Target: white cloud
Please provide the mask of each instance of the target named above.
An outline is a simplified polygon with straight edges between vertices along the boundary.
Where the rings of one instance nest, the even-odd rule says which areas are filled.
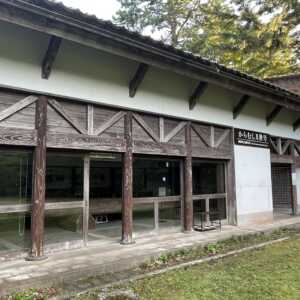
[[[69,7],[73,8],[77,8],[81,10],[82,12],[97,16],[98,18],[107,20],[111,20],[113,18],[112,17],[119,8],[120,7],[119,3],[115,0],[60,0],[63,4]]]

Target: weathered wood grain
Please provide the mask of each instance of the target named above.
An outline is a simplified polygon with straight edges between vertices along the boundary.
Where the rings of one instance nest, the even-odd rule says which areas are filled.
[[[111,118],[103,124],[97,129],[94,130],[94,135],[99,135],[109,128],[113,126],[115,124],[122,118],[124,117],[126,113],[123,111],[121,111],[117,113]]]
[[[5,111],[0,112],[0,121],[2,121],[19,111],[30,105],[35,102],[36,102],[37,98],[38,100],[37,96],[29,96],[21,100],[4,110]]]
[[[44,256],[44,219],[45,199],[46,181],[45,183],[46,175],[46,141],[47,119],[47,98],[43,96],[40,96],[36,104],[36,119],[37,141],[34,157],[34,179],[33,190],[32,205],[31,228],[31,246],[30,259],[37,260],[41,260]]]
[[[186,125],[186,122],[180,122],[174,129],[165,136],[164,141],[166,143],[168,142],[182,130],[183,130]]]
[[[143,119],[141,116],[135,113],[133,113],[133,116],[136,121],[154,141],[158,143],[160,142],[160,138],[159,137],[148,125]]]
[[[4,145],[23,146],[35,146],[36,144],[36,130],[30,130],[17,128],[13,128],[1,127],[0,125],[0,145]]]
[[[64,108],[59,102],[54,99],[49,99],[48,102],[51,107],[59,114],[75,129],[80,133],[83,134],[87,134],[87,130],[80,125],[74,118],[70,117],[68,113],[66,112]]]

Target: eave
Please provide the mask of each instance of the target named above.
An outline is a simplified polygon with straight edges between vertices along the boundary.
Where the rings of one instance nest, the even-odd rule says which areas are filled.
[[[246,95],[281,106],[294,111],[300,111],[300,97],[288,91],[266,82],[192,55],[154,41],[149,38],[144,38],[138,35],[119,28],[115,26],[100,26],[90,22],[54,11],[39,5],[34,4],[29,1],[15,0],[0,0],[0,20],[5,21],[42,32],[97,49],[105,51],[143,63],[148,65],[167,70],[198,80],[207,82],[236,92],[242,95]]]

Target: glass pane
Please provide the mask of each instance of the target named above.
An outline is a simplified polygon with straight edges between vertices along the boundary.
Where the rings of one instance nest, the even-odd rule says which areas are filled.
[[[180,226],[181,224],[181,204],[180,200],[175,202],[169,202],[159,203],[159,228],[163,228]]]
[[[193,194],[197,195],[202,194],[206,194],[225,193],[225,184],[224,167],[223,163],[214,162],[210,163],[193,161]]]
[[[133,209],[133,229],[135,233],[142,233],[146,232],[153,231],[155,227],[154,218],[154,204],[152,203],[149,204],[135,203]]]
[[[91,160],[90,171],[90,203],[89,234],[89,240],[105,240],[109,239],[116,240],[121,238],[122,222],[122,170],[121,155],[108,155],[106,154],[96,160]]]
[[[60,202],[81,201],[83,198],[83,159],[78,156],[55,154],[47,154],[46,177],[46,202]]]
[[[204,212],[205,214],[205,201],[204,199],[202,200],[194,200],[193,203],[194,222],[195,225],[197,225],[201,224],[201,221],[203,221],[205,217]]]
[[[81,240],[83,239],[82,226],[83,220],[82,213],[82,209],[66,209],[62,210],[52,210],[46,211],[45,222],[45,244],[52,244],[64,242],[69,242]]]
[[[133,166],[133,191],[134,197],[153,197],[172,196],[180,194],[180,166],[179,161],[169,160],[164,159],[140,158],[135,158]]]
[[[0,214],[0,251],[5,251],[24,250],[30,248],[30,228],[31,222],[29,213],[12,213],[10,214]]]
[[[32,154],[24,152],[2,152],[1,150],[0,155],[0,205],[22,204],[31,202],[32,186]]]
[[[227,218],[226,213],[226,199],[224,198],[220,198],[218,199],[210,199],[210,205],[211,218],[212,220],[217,219],[225,219]]]

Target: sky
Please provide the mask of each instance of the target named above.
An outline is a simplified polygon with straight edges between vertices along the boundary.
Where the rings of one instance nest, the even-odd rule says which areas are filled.
[[[67,6],[73,8],[77,8],[81,10],[82,12],[90,14],[95,15],[99,18],[107,20],[111,20],[114,14],[118,9],[120,7],[119,3],[115,0],[59,0],[62,2]]]

